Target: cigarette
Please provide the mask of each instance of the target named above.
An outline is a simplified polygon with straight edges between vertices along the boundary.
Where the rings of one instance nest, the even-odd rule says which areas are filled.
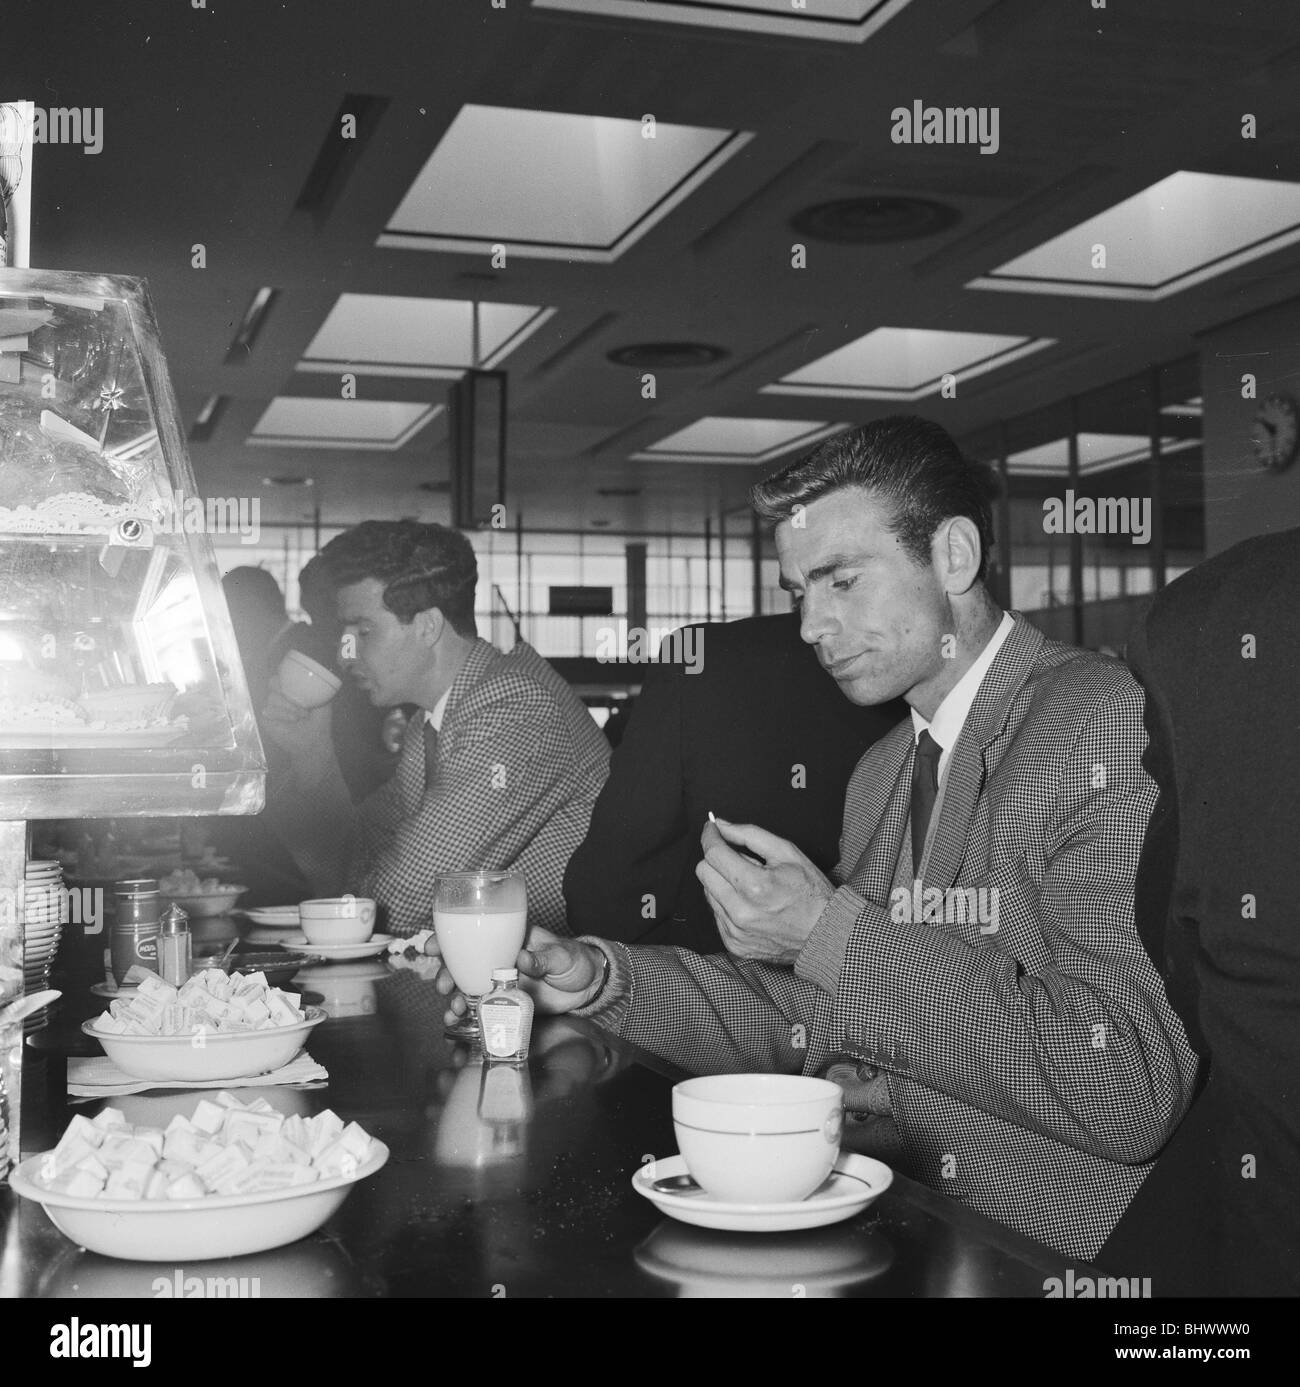
[[[713,811],[708,811],[708,815],[709,821],[716,824],[716,819],[715,815]]]

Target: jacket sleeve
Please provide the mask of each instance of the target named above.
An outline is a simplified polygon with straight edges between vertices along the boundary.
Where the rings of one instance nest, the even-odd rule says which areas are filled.
[[[587,836],[571,857],[564,876],[566,911],[571,931],[633,943],[672,915],[693,848],[684,808],[682,724],[683,668],[677,663],[648,664],[641,693],[619,746],[614,750],[609,777],[597,798]]]
[[[702,955],[680,948],[627,946],[591,938],[611,958],[610,982],[601,998],[579,1012],[632,1043],[692,1073],[757,1072],[799,1072],[808,1050],[810,1021],[818,1001],[816,986],[794,976],[790,969],[738,961],[725,954]]]
[[[1134,926],[1133,884],[1143,835],[1156,796],[1141,764],[1143,699],[1132,681],[1091,708],[1060,757],[1036,773],[1048,781],[1035,789],[1052,803],[1049,831],[1040,847],[996,861],[976,890],[984,891],[992,930],[977,944],[840,887],[811,936],[795,970],[834,994],[832,1036],[844,1038],[844,1049],[882,1067],[895,1082],[909,1080],[1104,1159],[1126,1163],[1148,1161],[1158,1152],[1186,1109],[1196,1076],[1196,1059]],[[1014,918],[1018,937],[1042,942],[1018,958],[996,945],[997,929]],[[843,963],[834,969],[827,939],[835,941]]]

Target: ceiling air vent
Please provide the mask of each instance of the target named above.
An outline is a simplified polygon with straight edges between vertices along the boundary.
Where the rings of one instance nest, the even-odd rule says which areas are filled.
[[[796,214],[791,221],[792,229],[812,239],[842,244],[871,245],[907,241],[937,234],[955,225],[960,219],[960,213],[944,204],[919,198],[895,196],[881,196],[842,199],[815,205]]]
[[[726,358],[728,354],[724,349],[706,344],[687,342],[663,342],[630,345],[611,350],[606,357],[613,364],[645,370],[668,370],[706,367]]]
[[[341,102],[295,204],[295,212],[309,216],[318,227],[323,224],[336,203],[348,178],[354,170],[389,104],[389,98],[349,92]]]

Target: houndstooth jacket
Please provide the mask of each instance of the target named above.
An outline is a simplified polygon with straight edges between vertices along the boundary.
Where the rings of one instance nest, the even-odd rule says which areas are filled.
[[[593,805],[608,773],[609,744],[579,699],[548,663],[523,641],[506,655],[480,639],[474,643],[450,690],[426,783],[425,719],[418,712],[409,723],[394,778],[358,806],[354,858],[349,878],[358,894],[373,897],[386,911],[386,929],[403,937],[430,926],[434,879],[441,872],[480,868],[521,870],[527,881],[529,921],[565,933],[562,879],[570,855],[586,834]]]
[[[845,1058],[883,1069],[909,1172],[952,1197],[1071,1256],[1094,1256],[1184,1113],[1198,1063],[1134,927],[1133,880],[1156,790],[1140,764],[1145,743],[1142,691],[1119,662],[1050,641],[1019,616],[982,682],[950,763],[922,877],[925,888],[979,888],[961,901],[997,902],[997,914],[965,911],[955,890],[938,918],[920,918],[891,890],[908,823],[913,742],[910,718],[866,752],[849,783],[836,890],[792,969],[676,950],[603,944],[612,964],[611,985],[583,1012],[633,1042],[698,1073],[759,1069],[818,1074]]]

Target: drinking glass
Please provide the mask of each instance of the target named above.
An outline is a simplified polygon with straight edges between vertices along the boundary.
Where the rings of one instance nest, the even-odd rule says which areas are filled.
[[[476,870],[442,874],[436,880],[433,904],[434,931],[442,959],[469,1005],[468,1015],[446,1030],[449,1034],[476,1042],[481,1038],[477,1015],[477,1001],[490,990],[493,969],[514,967],[525,938],[527,922],[526,882],[521,872]]]

